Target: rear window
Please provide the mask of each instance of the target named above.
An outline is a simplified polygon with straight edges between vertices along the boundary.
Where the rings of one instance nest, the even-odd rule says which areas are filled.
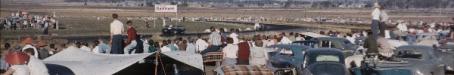
[[[319,62],[340,62],[340,60],[338,56],[332,55],[319,55],[316,57],[316,61]]]
[[[399,58],[403,58],[418,59],[422,59],[422,55],[423,55],[421,52],[412,50],[402,50],[398,52],[396,56]]]

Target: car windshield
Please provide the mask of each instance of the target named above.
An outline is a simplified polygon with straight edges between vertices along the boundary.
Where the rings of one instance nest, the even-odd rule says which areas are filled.
[[[413,50],[401,50],[400,52],[399,50],[396,56],[399,58],[403,58],[418,59],[422,59],[422,55],[423,55],[421,52]]]
[[[340,62],[339,57],[334,55],[318,55],[316,58],[316,62]]]

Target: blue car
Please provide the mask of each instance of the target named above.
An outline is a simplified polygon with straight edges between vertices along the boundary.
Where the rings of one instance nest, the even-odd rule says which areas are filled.
[[[303,73],[299,75],[349,75],[349,73],[344,64],[345,60],[344,54],[341,50],[337,49],[329,48],[313,48],[315,49],[310,49],[305,52],[304,56],[304,60],[301,66],[302,66],[303,70],[301,70],[299,71]]]
[[[309,40],[303,41],[296,41],[292,43],[299,44],[309,46],[313,48],[333,48],[338,49],[345,53],[344,55],[349,56],[350,56],[357,52],[356,51],[359,46],[360,45],[356,45],[344,38],[332,37],[317,37]]]
[[[272,48],[275,50],[268,52],[269,58],[268,67],[270,67],[275,73],[275,75],[293,75],[300,74],[296,71],[302,69],[300,66],[304,57],[303,56],[303,52],[311,47],[295,44],[280,44],[278,45],[273,45],[268,47],[268,48]]]

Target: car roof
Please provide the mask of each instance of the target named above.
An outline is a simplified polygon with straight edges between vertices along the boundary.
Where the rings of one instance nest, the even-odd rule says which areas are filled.
[[[297,47],[305,49],[311,48],[311,47],[303,45],[297,44],[276,44],[278,45],[272,45],[267,47],[270,48],[293,48]]]
[[[406,49],[419,50],[423,51],[426,50],[433,50],[433,47],[429,46],[419,45],[404,45],[406,46],[401,46],[396,48],[396,50]]]
[[[340,49],[330,48],[311,48],[313,49],[308,49],[306,52],[306,54],[313,54],[311,53],[320,54],[337,54],[342,55],[343,53]]]

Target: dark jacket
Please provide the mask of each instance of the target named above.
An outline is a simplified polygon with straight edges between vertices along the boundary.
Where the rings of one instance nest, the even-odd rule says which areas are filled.
[[[378,53],[378,48],[377,39],[371,36],[368,36],[368,39],[367,37],[364,44],[364,48],[368,48],[367,49],[366,53],[368,54],[372,53],[376,53],[374,54]]]

